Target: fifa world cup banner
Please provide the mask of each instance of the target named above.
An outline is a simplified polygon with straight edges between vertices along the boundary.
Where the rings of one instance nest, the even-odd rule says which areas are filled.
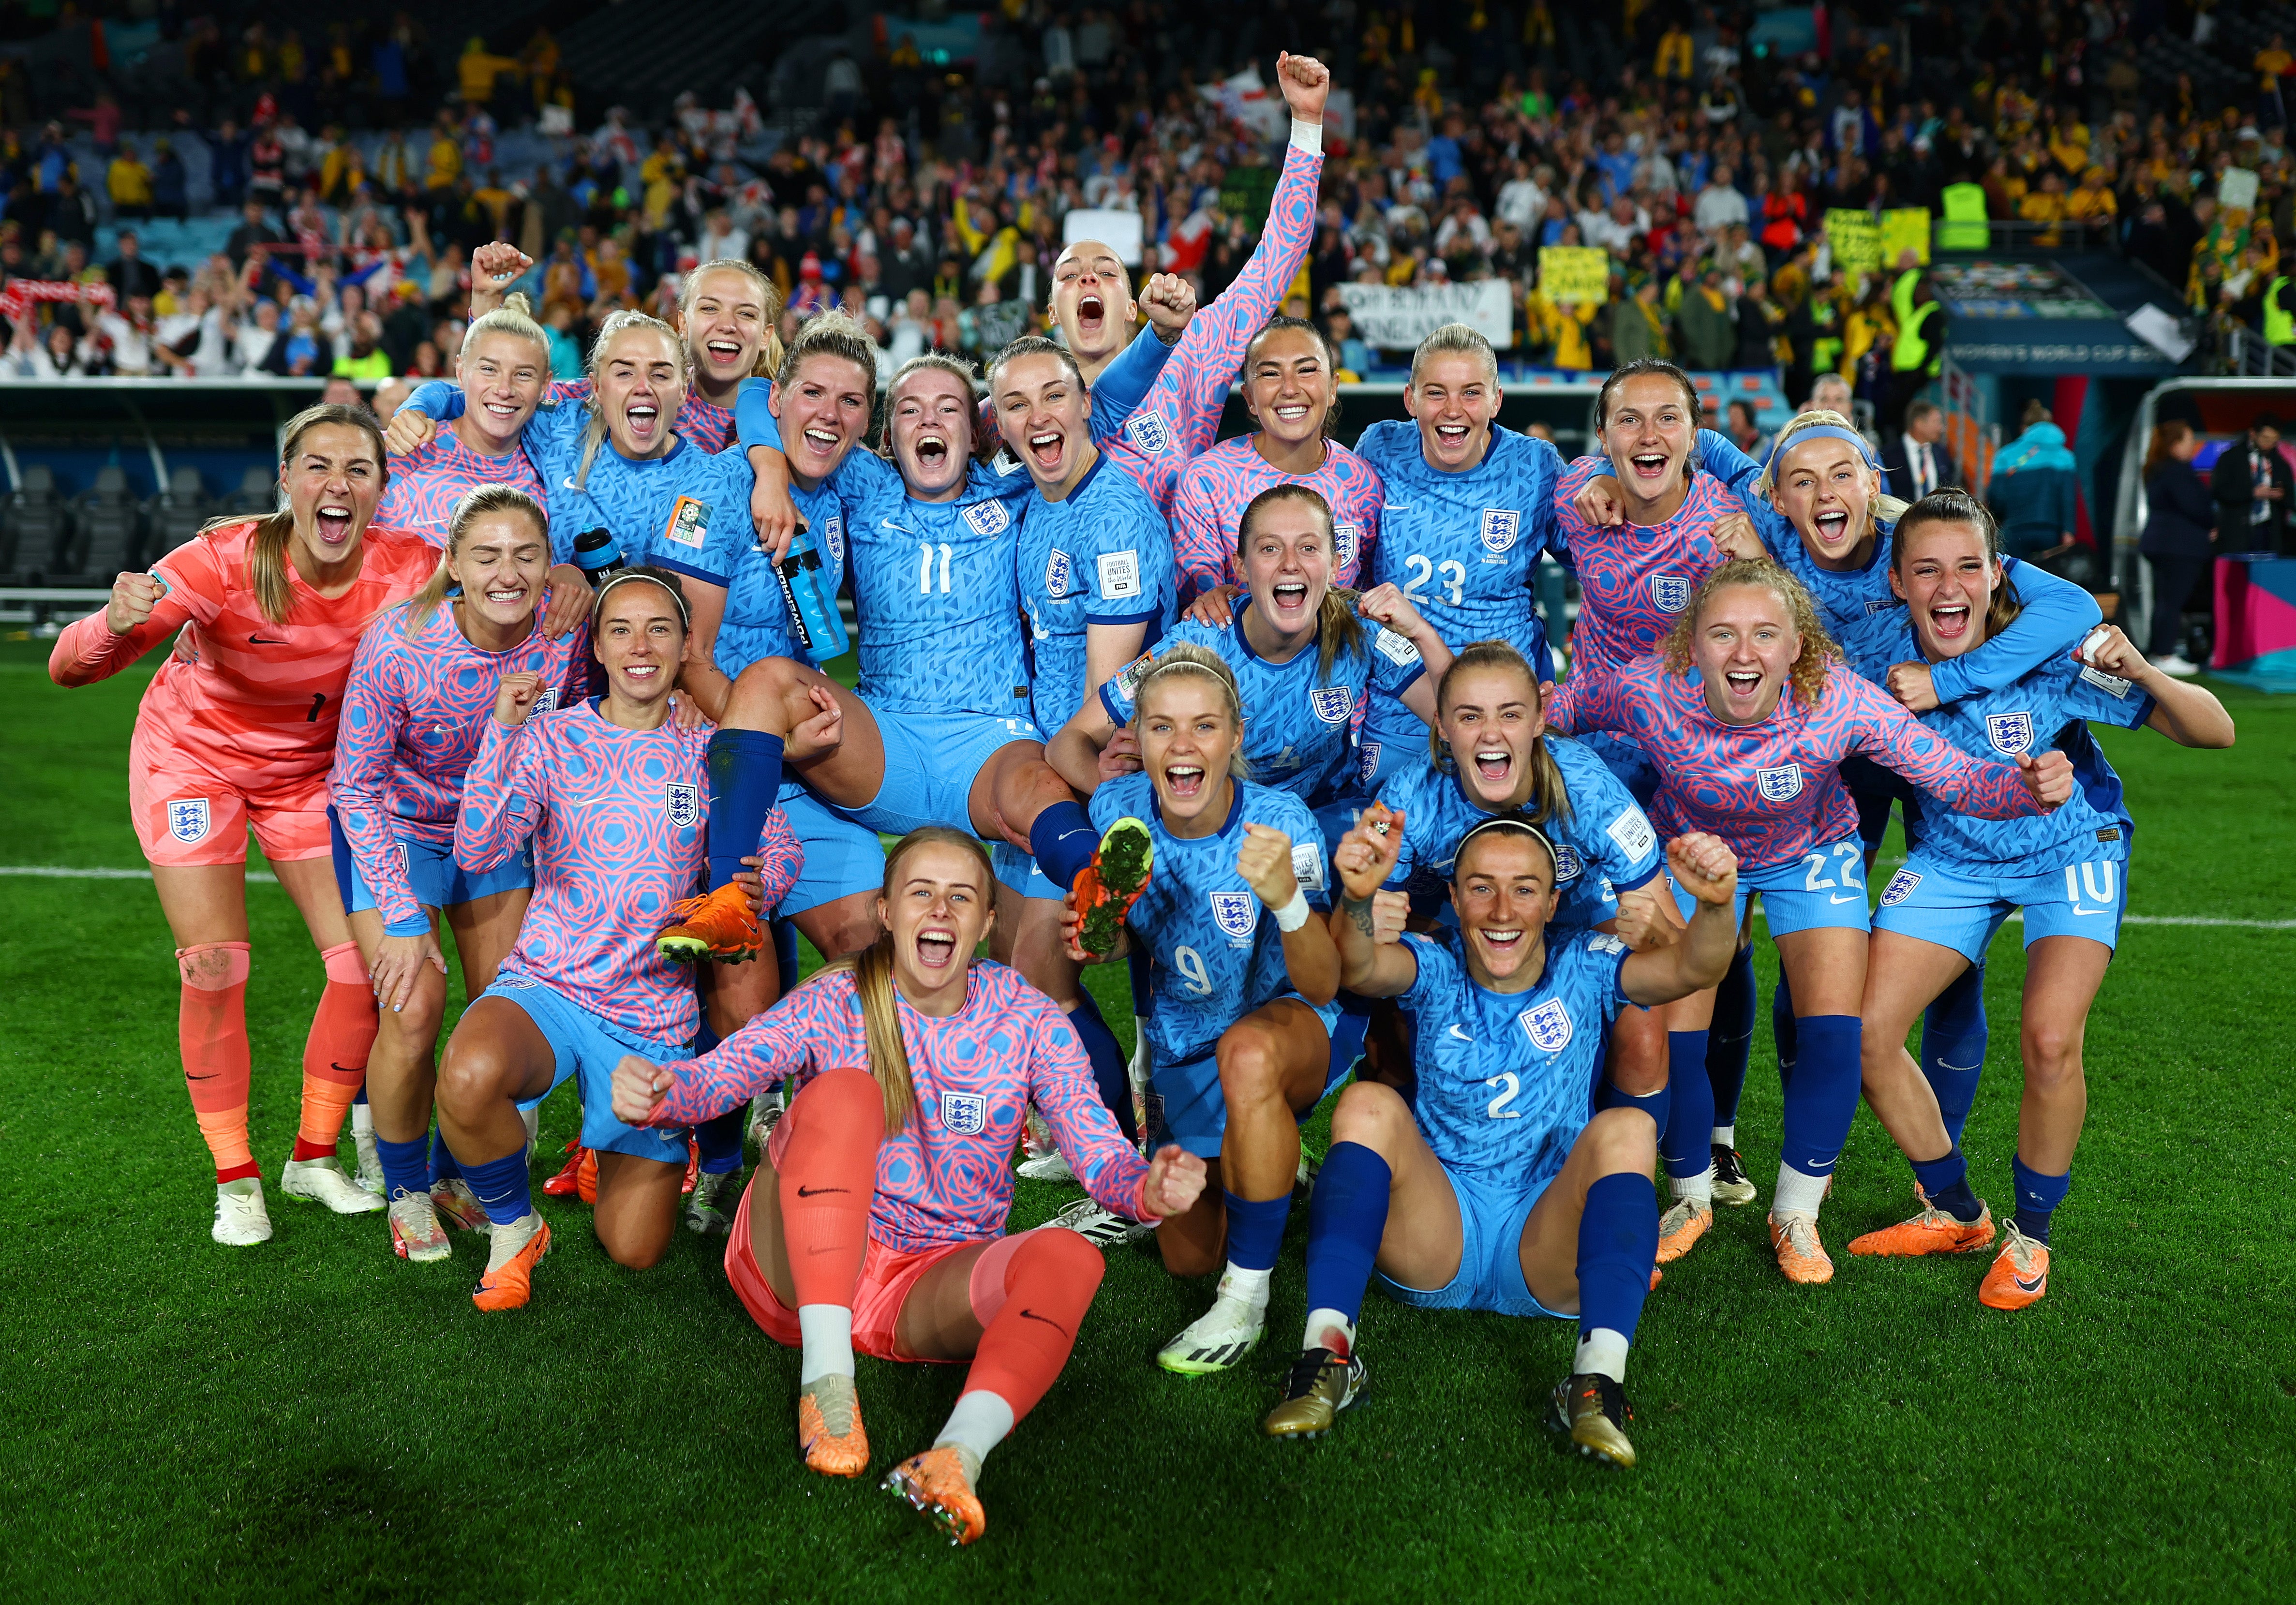
[[[1490,340],[1495,348],[1505,349],[1512,341],[1513,330],[1511,285],[1505,280],[1402,287],[1354,283],[1340,285],[1340,297],[1353,320],[1357,335],[1376,348],[1410,350],[1435,330],[1449,323],[1466,323]]]

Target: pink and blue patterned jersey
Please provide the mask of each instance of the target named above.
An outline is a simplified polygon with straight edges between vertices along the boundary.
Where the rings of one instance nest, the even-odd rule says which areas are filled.
[[[2076,789],[2065,804],[2046,817],[1996,821],[1926,807],[1909,811],[1908,832],[1923,855],[1974,876],[2042,874],[2079,863],[2127,860],[2132,827],[2120,780],[2086,725],[2089,719],[2131,730],[2146,724],[2156,703],[2131,682],[2081,664],[2070,657],[2071,643],[2061,640],[2059,652],[2005,687],[1980,692],[1919,716],[1920,722],[1966,754],[2002,760],[2059,747],[2074,765]],[[1902,625],[1892,662],[1923,661],[1912,627]]]
[[[2014,767],[1970,757],[1918,723],[1884,692],[1844,669],[1829,673],[1818,707],[1806,709],[1789,685],[1770,717],[1753,726],[1725,724],[1707,706],[1702,678],[1694,669],[1674,675],[1653,655],[1612,670],[1572,674],[1548,705],[1549,729],[1612,731],[1636,740],[1661,777],[1652,813],[1663,838],[1700,831],[1720,836],[1739,857],[1742,871],[1773,868],[1855,837],[1857,814],[1837,768],[1848,755],[1862,754],[1956,809],[2000,820],[2043,813]]]
[[[1412,984],[1396,1001],[1412,1026],[1414,1119],[1430,1147],[1447,1171],[1487,1174],[1513,1184],[1537,1185],[1558,1175],[1591,1113],[1590,1093],[1604,1061],[1609,1022],[1631,1003],[1622,989],[1621,972],[1628,953],[1620,938],[1599,932],[1562,931],[1550,925],[1546,934],[1545,964],[1536,985],[1525,991],[1498,993],[1474,983],[1459,956],[1443,942],[1409,932],[1400,939],[1418,966]]]
[[[1293,794],[1317,809],[1357,789],[1351,725],[1372,693],[1398,696],[1424,676],[1423,659],[1412,641],[1367,620],[1359,649],[1335,652],[1329,674],[1322,673],[1320,642],[1313,642],[1283,663],[1270,662],[1253,650],[1241,623],[1252,601],[1246,594],[1226,627],[1183,619],[1149,651],[1103,684],[1097,695],[1111,720],[1121,727],[1133,719],[1135,691],[1160,652],[1180,642],[1207,647],[1226,662],[1236,676],[1242,705],[1247,713],[1243,749],[1255,782]]]
[[[451,604],[441,604],[410,637],[406,629],[410,605],[402,603],[368,625],[350,667],[328,794],[359,868],[391,935],[412,935],[429,928],[397,845],[401,836],[451,848],[467,769],[482,737],[502,676],[533,671],[544,678],[537,716],[576,700],[587,667],[578,630],[554,643],[537,627],[520,645],[497,653],[472,644],[455,623]]]
[[[1229,815],[1218,831],[1201,838],[1177,838],[1166,830],[1149,776],[1136,773],[1103,782],[1088,803],[1092,823],[1102,831],[1126,815],[1149,822],[1153,839],[1154,872],[1127,921],[1150,958],[1154,1004],[1146,1026],[1154,1064],[1170,1068],[1201,1061],[1212,1053],[1222,1033],[1243,1015],[1293,991],[1275,920],[1235,868],[1247,822],[1281,831],[1290,838],[1298,886],[1313,909],[1329,911],[1330,898],[1322,829],[1304,802],[1289,793],[1236,781]]]
[[[708,402],[689,389],[674,421],[676,433],[711,455],[721,453],[735,443],[736,430],[733,408]],[[548,388],[548,399],[554,403],[570,404],[578,408],[587,401],[593,391],[592,381],[586,380],[554,381]]]
[[[1664,850],[1650,821],[1626,787],[1595,752],[1575,739],[1549,733],[1542,740],[1563,782],[1563,798],[1548,799],[1548,817],[1540,827],[1554,846],[1557,905],[1551,926],[1592,928],[1617,917],[1617,891],[1638,889],[1658,877],[1664,865]],[[1379,801],[1404,816],[1403,842],[1385,885],[1409,891],[1416,905],[1447,899],[1448,886],[1459,844],[1468,831],[1492,815],[1467,795],[1457,775],[1428,761],[1395,771],[1381,790]]]
[[[580,406],[559,405],[538,408],[521,433],[525,448],[545,487],[554,561],[570,561],[575,538],[591,528],[606,528],[616,536],[627,561],[655,564],[708,585],[728,588],[743,553],[756,545],[749,502],[755,477],[741,452],[709,454],[680,435],[663,456],[642,460],[624,458],[609,438],[599,441],[586,474],[581,471],[588,415]],[[464,399],[460,388],[433,381],[418,388],[404,405],[443,422],[461,415]]]
[[[1031,700],[1033,722],[1047,734],[1062,730],[1095,687],[1088,684],[1087,631],[1092,625],[1145,624],[1144,643],[1154,643],[1172,620],[1176,605],[1175,576],[1168,524],[1147,495],[1103,453],[1060,503],[1049,502],[1031,486],[1022,515],[1016,553],[1021,602],[1030,625],[1032,664]]]
[[[887,1134],[879,1148],[869,1234],[888,1248],[908,1253],[998,1237],[1004,1232],[1013,1197],[1011,1159],[1031,1101],[1044,1114],[1060,1150],[1091,1196],[1114,1213],[1138,1219],[1147,1167],[1124,1138],[1099,1098],[1075,1032],[1056,1005],[1004,965],[976,959],[968,974],[964,1006],[949,1018],[920,1016],[906,1001],[896,1001],[917,1106],[906,1128]],[[846,967],[816,975],[707,1054],[666,1066],[674,1083],[652,1121],[655,1126],[687,1126],[741,1106],[759,1091],[838,1067],[867,1068],[870,1061],[854,973]]]
[[[705,865],[708,725],[686,729],[672,720],[652,731],[627,730],[605,719],[594,699],[530,717],[513,731],[489,717],[467,773],[454,840],[456,862],[477,872],[500,867],[531,835],[537,882],[516,945],[500,970],[547,984],[582,1007],[652,1041],[689,1041],[699,1016],[692,971],[659,955],[655,942],[670,905],[694,892]],[[797,878],[802,852],[778,807],[770,812],[758,845],[765,906],[775,905]]]
[[[1323,154],[1289,144],[1262,236],[1240,274],[1210,305],[1198,310],[1145,399],[1102,448],[1146,492],[1160,513],[1170,514],[1181,474],[1190,461],[1212,447],[1228,396],[1250,341],[1275,313],[1305,263],[1313,241]]]
[[[1685,504],[1671,519],[1655,526],[1592,526],[1578,513],[1572,500],[1589,479],[1613,473],[1608,456],[1595,455],[1572,462],[1554,490],[1554,512],[1561,545],[1576,575],[1581,593],[1580,610],[1570,637],[1572,665],[1597,670],[1613,667],[1652,651],[1672,629],[1702,582],[1725,561],[1710,537],[1716,522],[1745,510],[1729,487],[1714,476],[1693,470]]]
[[[1380,421],[1366,428],[1355,448],[1384,483],[1381,536],[1371,556],[1369,581],[1396,584],[1454,651],[1478,639],[1506,639],[1524,653],[1544,682],[1554,676],[1536,593],[1539,558],[1555,541],[1554,487],[1563,463],[1551,443],[1495,425],[1484,459],[1472,469],[1453,473],[1427,464],[1414,422]],[[1393,697],[1374,697],[1361,735],[1364,774],[1373,782],[1403,752],[1424,748],[1425,723]]]
[[[1243,513],[1255,496],[1278,484],[1297,484],[1316,491],[1332,509],[1334,525],[1332,584],[1352,587],[1367,567],[1378,536],[1384,487],[1378,475],[1364,459],[1335,441],[1327,441],[1324,462],[1315,472],[1303,476],[1284,473],[1269,465],[1248,436],[1222,441],[1190,462],[1182,474],[1169,514],[1183,604],[1213,585],[1242,582],[1235,561],[1238,531]]]
[[[413,530],[444,548],[455,504],[472,488],[489,484],[505,484],[523,491],[547,509],[542,481],[521,446],[500,459],[488,456],[465,445],[450,427],[440,427],[430,442],[408,454],[390,458],[390,479],[374,520]]]

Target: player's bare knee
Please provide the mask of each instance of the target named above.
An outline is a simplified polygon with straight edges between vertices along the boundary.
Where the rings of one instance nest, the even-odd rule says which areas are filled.
[[[2022,1046],[2027,1086],[2039,1091],[2053,1092],[2079,1082],[2082,1077],[2080,1034],[2066,1028],[2029,1022],[2024,1028]]]
[[[1585,1127],[1583,1139],[1605,1174],[1622,1172],[1648,1175],[1657,1161],[1657,1135],[1653,1122],[1642,1111],[1613,1107],[1595,1113]]]
[[[597,1232],[602,1245],[617,1264],[634,1270],[647,1270],[658,1264],[666,1254],[670,1237],[669,1230],[649,1224],[641,1227],[611,1225],[602,1220],[598,1224]]]
[[[511,1071],[505,1057],[490,1047],[459,1037],[450,1041],[439,1070],[436,1093],[437,1101],[461,1119],[477,1118],[489,1106],[509,1096],[506,1085]]]
[[[1281,1096],[1281,1052],[1271,1030],[1262,1022],[1250,1021],[1233,1027],[1220,1038],[1216,1052],[1223,1094],[1230,1104]]]
[[[1397,1090],[1380,1083],[1358,1081],[1345,1088],[1335,1104],[1332,1122],[1332,1142],[1351,1142],[1387,1157],[1391,1155],[1402,1133],[1413,1124],[1408,1106]]]

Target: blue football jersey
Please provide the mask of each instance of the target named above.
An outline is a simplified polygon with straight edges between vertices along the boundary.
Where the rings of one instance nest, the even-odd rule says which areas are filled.
[[[1421,1132],[1445,1167],[1533,1183],[1557,1175],[1590,1114],[1592,1087],[1604,1060],[1608,1024],[1628,1003],[1620,986],[1627,949],[1620,938],[1601,932],[1549,932],[1544,970],[1533,988],[1511,994],[1491,991],[1472,982],[1460,956],[1443,943],[1410,932],[1401,939],[1418,964],[1414,981],[1396,1001],[1413,1027],[1414,1112]]]
[[[970,712],[1026,717],[1029,674],[1015,580],[1019,516],[1033,488],[1024,471],[972,465],[964,494],[953,503],[928,503],[909,497],[897,468],[876,454],[856,449],[828,480],[841,503],[859,639],[860,692],[874,708],[902,713]]]
[[[1030,488],[1018,542],[1018,585],[1032,636],[1034,722],[1049,735],[1063,727],[1081,705],[1086,692],[1088,626],[1145,622],[1147,643],[1155,643],[1174,616],[1177,577],[1168,523],[1137,482],[1103,455],[1062,502],[1051,503]]]
[[[1964,753],[1988,760],[2012,762],[2020,755],[2062,749],[2075,767],[2075,790],[2066,803],[2050,814],[2007,820],[1980,820],[1922,798],[1910,829],[1924,855],[1972,874],[2034,874],[2076,864],[2127,859],[2131,829],[2120,782],[2085,725],[2091,719],[2126,728],[2138,728],[2150,717],[2155,700],[2135,684],[2059,654],[1999,690],[1982,691],[1919,716],[1919,721]],[[1919,661],[1914,631],[1903,627],[1892,661]]]
[[[1134,692],[1159,652],[1179,642],[1203,646],[1218,654],[1235,674],[1245,717],[1245,755],[1255,782],[1297,795],[1315,808],[1334,802],[1355,787],[1352,727],[1369,694],[1399,695],[1425,674],[1419,649],[1406,638],[1367,620],[1360,650],[1336,653],[1328,674],[1320,672],[1320,643],[1311,644],[1283,663],[1273,663],[1253,651],[1241,622],[1250,598],[1243,596],[1231,626],[1218,626],[1183,619],[1160,642],[1103,684],[1098,692],[1104,710],[1118,725],[1128,725],[1134,714]]]
[[[1555,677],[1546,630],[1538,610],[1536,587],[1539,558],[1557,539],[1552,497],[1563,462],[1550,443],[1494,425],[1485,458],[1474,469],[1455,473],[1431,467],[1423,458],[1415,422],[1387,420],[1370,424],[1354,448],[1382,477],[1386,491],[1367,584],[1392,583],[1399,587],[1454,651],[1477,639],[1505,639],[1521,650],[1545,682]],[[1367,773],[1377,767],[1371,747],[1425,741],[1425,725],[1391,695],[1374,693],[1363,732]]]
[[[712,657],[720,672],[737,677],[743,668],[763,658],[782,655],[819,666],[815,659],[800,650],[790,619],[788,602],[770,556],[752,541],[741,555],[728,594]],[[790,495],[813,537],[823,561],[832,574],[842,573],[845,548],[843,509],[827,483],[809,491],[792,482]]]
[[[1664,864],[1663,848],[1647,815],[1607,765],[1589,747],[1572,738],[1548,733],[1542,739],[1562,779],[1568,809],[1554,806],[1542,829],[1554,844],[1557,902],[1554,927],[1593,927],[1616,916],[1617,891],[1639,888],[1659,875]],[[1387,886],[1409,890],[1415,902],[1446,899],[1456,849],[1467,832],[1491,815],[1466,795],[1456,775],[1430,762],[1406,767],[1383,783],[1380,801],[1405,816],[1403,843]]]
[[[1200,839],[1177,839],[1164,829],[1151,780],[1136,773],[1102,783],[1089,803],[1092,823],[1102,831],[1127,815],[1149,822],[1153,841],[1153,873],[1127,920],[1136,939],[1151,955],[1153,1005],[1146,1028],[1157,1064],[1182,1065],[1212,1053],[1222,1032],[1248,1012],[1292,991],[1275,921],[1235,868],[1247,822],[1284,832],[1292,840],[1294,873],[1309,905],[1320,912],[1330,907],[1322,833],[1308,807],[1292,794],[1238,782],[1230,814],[1219,831]]]

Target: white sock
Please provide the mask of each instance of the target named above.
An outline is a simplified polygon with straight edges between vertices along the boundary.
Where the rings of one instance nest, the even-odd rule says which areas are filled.
[[[981,1462],[1013,1429],[1016,1416],[1010,1404],[1000,1395],[982,1388],[962,1392],[934,1446],[953,1445],[972,1455],[969,1474],[976,1477]]]
[[[808,1304],[798,1308],[801,1342],[800,1388],[824,1375],[855,1376],[855,1367],[851,1339],[853,1314],[849,1306]]]
[[[1356,1336],[1356,1324],[1339,1311],[1326,1307],[1311,1310],[1307,1316],[1301,1347],[1303,1351],[1317,1347],[1329,1348],[1342,1355],[1351,1355]]]
[[[1734,1124],[1727,1126],[1718,1126],[1711,1128],[1710,1145],[1734,1150]]]
[[[1597,1328],[1584,1334],[1577,1347],[1573,1362],[1573,1374],[1600,1374],[1622,1384],[1624,1369],[1629,1348],[1629,1340],[1613,1329]]]
[[[369,1103],[354,1103],[351,1110],[351,1126],[355,1135],[372,1135],[373,1131],[372,1107]]]
[[[528,1147],[531,1149],[538,1140],[538,1106],[521,1110],[521,1117],[526,1133]]]
[[[1671,1191],[1677,1201],[1690,1201],[1697,1210],[1710,1210],[1712,1207],[1712,1189],[1716,1172],[1710,1165],[1695,1176],[1669,1179]]]
[[[1218,1297],[1234,1298],[1250,1305],[1256,1313],[1264,1315],[1268,1301],[1272,1269],[1246,1270],[1229,1262],[1218,1285],[1217,1293]]]
[[[1778,1175],[1772,1208],[1774,1216],[1797,1212],[1816,1218],[1820,1212],[1827,1181],[1824,1175],[1811,1176],[1782,1163]]]

